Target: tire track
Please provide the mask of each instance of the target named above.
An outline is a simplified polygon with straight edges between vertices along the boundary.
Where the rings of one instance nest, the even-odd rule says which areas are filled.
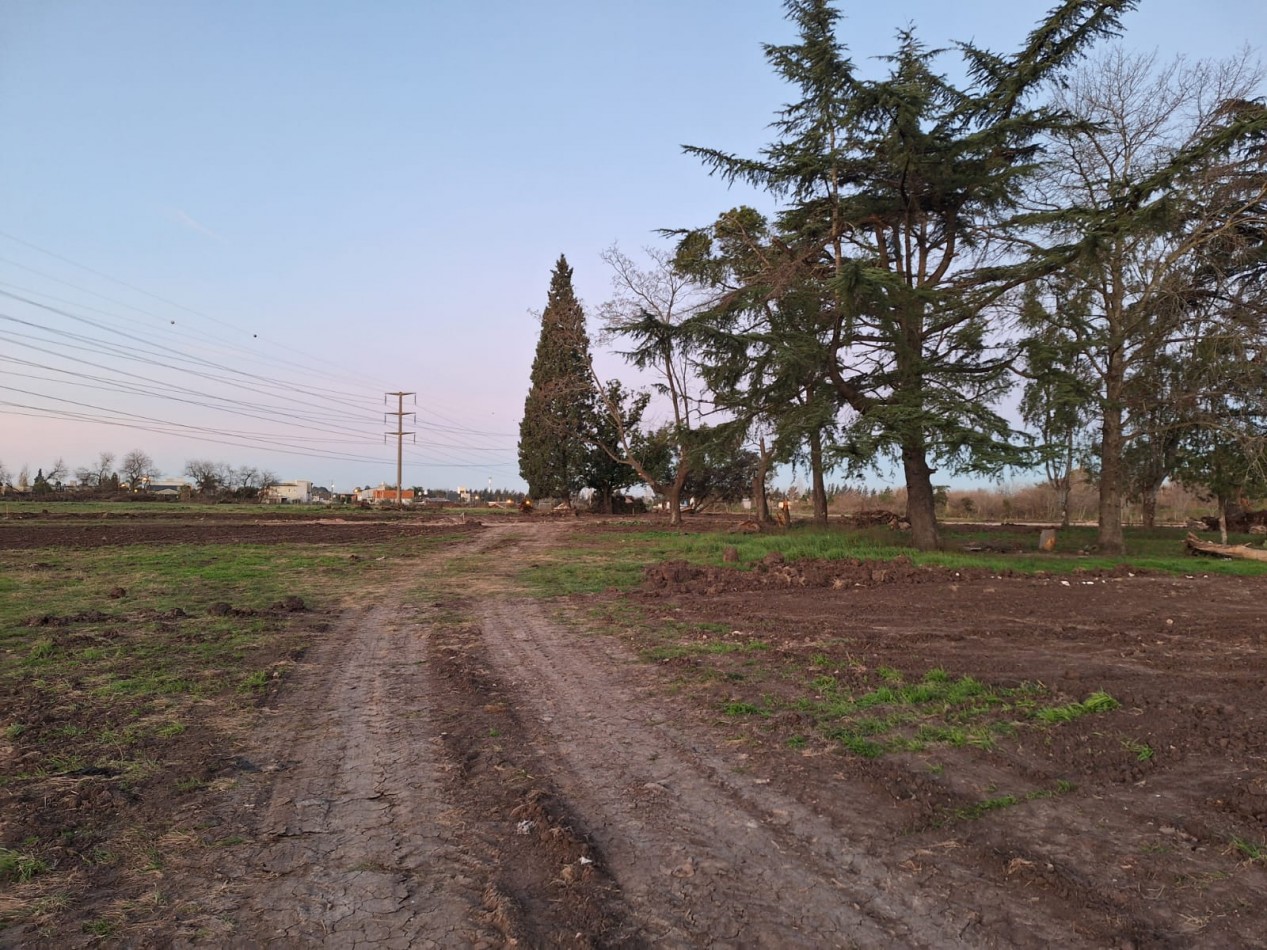
[[[271,944],[393,948],[494,946],[500,942],[496,930],[485,925],[482,904],[487,865],[474,848],[459,812],[445,797],[426,657],[426,630],[390,601],[358,612],[328,638],[277,710],[265,745],[254,753],[266,770],[250,777],[256,793],[256,846],[217,902],[231,906],[232,939]]]

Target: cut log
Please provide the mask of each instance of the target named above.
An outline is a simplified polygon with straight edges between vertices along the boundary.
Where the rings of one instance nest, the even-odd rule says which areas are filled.
[[[1200,540],[1196,535],[1189,533],[1186,539],[1186,545],[1190,553],[1202,555],[1254,560],[1267,562],[1267,549],[1255,548],[1248,545],[1227,545]]]

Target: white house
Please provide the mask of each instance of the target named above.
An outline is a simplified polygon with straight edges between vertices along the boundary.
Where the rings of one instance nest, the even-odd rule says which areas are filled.
[[[263,494],[264,500],[270,503],[306,504],[311,502],[313,482],[304,480],[298,480],[280,483],[269,487]]]

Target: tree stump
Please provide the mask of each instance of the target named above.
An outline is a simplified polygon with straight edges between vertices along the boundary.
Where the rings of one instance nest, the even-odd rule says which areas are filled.
[[[1038,548],[1040,552],[1051,553],[1055,551],[1057,539],[1057,533],[1056,529],[1042,529],[1039,537]]]

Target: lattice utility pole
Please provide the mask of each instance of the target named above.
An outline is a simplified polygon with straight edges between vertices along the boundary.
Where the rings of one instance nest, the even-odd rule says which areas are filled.
[[[394,416],[396,420],[396,431],[385,434],[397,436],[397,507],[403,507],[402,463],[403,459],[403,436],[415,433],[403,431],[403,419],[405,415],[412,415],[416,417],[416,413],[403,411],[403,397],[417,395],[412,392],[393,392],[385,394],[385,403],[388,397],[395,396],[398,400],[398,408],[396,412],[387,411],[384,416]]]

